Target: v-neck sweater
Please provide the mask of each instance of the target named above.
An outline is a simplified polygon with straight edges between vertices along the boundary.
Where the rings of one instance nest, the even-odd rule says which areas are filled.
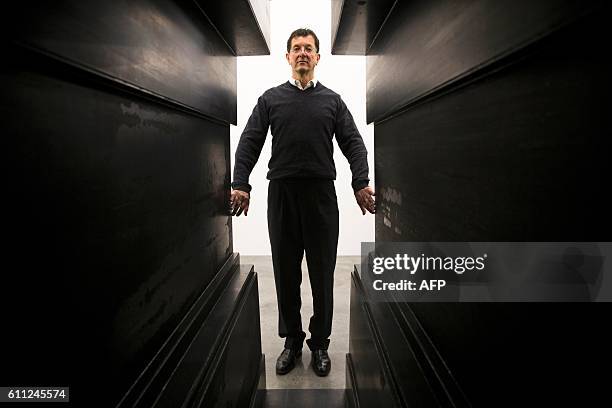
[[[319,82],[316,86],[301,90],[287,82],[269,89],[260,96],[245,127],[236,150],[232,188],[250,192],[249,176],[259,157],[270,127],[272,138],[272,152],[267,175],[268,180],[288,178],[336,179],[332,140],[334,135],[342,152],[349,162],[352,174],[352,187],[356,192],[369,184],[368,172],[367,152],[362,138],[346,105],[339,95]]]

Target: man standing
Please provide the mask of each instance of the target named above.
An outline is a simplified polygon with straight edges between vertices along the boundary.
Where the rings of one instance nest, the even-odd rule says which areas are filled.
[[[283,351],[276,362],[276,374],[286,374],[294,367],[296,358],[300,357],[305,335],[302,329],[300,310],[301,306],[300,289],[302,274],[301,265],[305,250],[312,291],[314,312],[309,324],[310,338],[306,341],[312,353],[312,366],[317,375],[326,376],[332,366],[327,351],[331,332],[333,308],[333,282],[338,240],[338,209],[334,183],[336,177],[332,141],[334,134],[341,150],[349,162],[352,173],[352,184],[357,202],[363,213],[375,213],[374,191],[369,185],[367,151],[350,113],[339,95],[326,87],[314,78],[315,68],[320,59],[318,38],[310,29],[298,29],[291,34],[287,42],[286,58],[293,72],[289,81],[268,90],[259,98],[242,134],[236,152],[230,206],[233,215],[248,214],[251,187],[248,183],[249,176],[259,157],[270,126],[272,137],[272,154],[269,163],[268,224],[279,312],[279,336],[286,339]]]

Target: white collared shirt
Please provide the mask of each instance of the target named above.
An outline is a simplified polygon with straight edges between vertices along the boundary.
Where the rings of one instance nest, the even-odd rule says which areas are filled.
[[[305,87],[302,87],[301,83],[299,80],[295,79],[291,76],[288,82],[294,86],[295,86],[301,90],[303,90],[307,89],[311,87],[315,87],[317,84],[317,80],[318,79],[314,78],[307,83]]]

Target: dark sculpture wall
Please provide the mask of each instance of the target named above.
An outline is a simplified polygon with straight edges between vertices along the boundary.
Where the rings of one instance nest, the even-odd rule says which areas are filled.
[[[123,397],[125,406],[173,406],[188,398],[195,407],[199,398],[210,402],[227,394],[221,405],[244,403],[259,378],[261,352],[256,283],[252,269],[240,270],[238,257],[232,254],[231,218],[227,210],[230,178],[229,125],[236,122],[236,55],[269,52],[258,22],[233,27],[233,39],[249,38],[236,52],[215,26],[205,10],[231,27],[231,18],[207,2],[152,0],[108,2],[28,2],[13,10],[4,32],[1,100],[6,176],[5,264],[2,287],[2,320],[14,322],[5,332],[1,368],[2,385],[70,386],[74,406],[115,406]],[[183,355],[195,358],[182,381],[195,389],[177,396],[171,387],[159,394]],[[216,361],[238,347],[254,359],[245,369]],[[243,390],[224,385],[211,393],[209,386],[219,380],[214,373],[237,375]],[[207,378],[200,376],[208,355],[214,366],[206,366]],[[250,3],[239,1],[234,10],[250,9]],[[247,332],[251,340],[248,345],[236,343]],[[241,23],[256,17],[243,11]],[[197,346],[197,337],[215,341]],[[161,367],[160,372],[151,373],[150,366]],[[143,377],[154,381],[143,385]]]
[[[437,91],[448,91],[450,86],[469,80],[469,76],[483,74],[482,70],[504,58],[516,61],[519,51],[542,40],[562,28],[599,9],[604,2],[595,0],[586,2],[565,0],[520,1],[509,3],[497,0],[461,1],[433,1],[421,0],[410,2],[396,1],[376,38],[367,51],[367,76],[368,122],[377,122],[421,99],[425,100]],[[383,1],[381,7],[387,5]]]
[[[606,79],[611,66],[598,55],[605,42],[602,20],[590,18],[557,32],[518,56],[462,86],[450,89],[433,100],[426,100],[375,124],[376,138],[376,173],[381,195],[382,211],[376,222],[376,235],[380,240],[456,241],[605,241],[610,221],[606,211],[610,203],[600,195],[610,168],[605,154],[610,147]]]
[[[179,107],[229,123],[236,123],[236,102],[235,53],[219,35],[202,10],[192,1],[168,1],[154,0],[120,1],[110,5],[104,2],[90,1],[81,2],[65,0],[51,3],[40,1],[14,12],[13,28],[8,35],[21,45],[29,47],[56,59],[91,72],[171,104],[173,108]]]
[[[367,57],[367,91],[368,119],[375,125],[375,173],[377,197],[376,241],[608,241],[610,228],[609,201],[602,192],[611,170],[606,155],[611,148],[609,59],[604,51],[612,38],[607,27],[611,9],[601,2],[546,1],[532,2],[482,1],[342,2],[342,16],[337,19],[335,53],[364,53]],[[384,400],[395,406],[535,406],[566,405],[595,406],[606,399],[605,386],[597,370],[610,365],[609,338],[604,326],[610,311],[607,304],[548,304],[388,303],[373,302],[362,289],[359,269],[354,272],[351,305],[350,353],[347,357],[347,384],[357,404],[368,407]]]

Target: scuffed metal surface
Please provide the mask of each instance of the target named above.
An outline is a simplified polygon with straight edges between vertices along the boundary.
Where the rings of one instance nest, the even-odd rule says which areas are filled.
[[[231,222],[226,209],[229,180],[229,130],[227,126],[96,85],[83,83],[75,76],[73,84],[51,65],[46,65],[51,74],[35,72],[42,65],[35,59],[14,64],[2,73],[3,88],[1,106],[6,118],[4,128],[11,156],[7,163],[15,172],[6,191],[12,199],[9,206],[12,217],[6,228],[13,240],[6,249],[22,260],[19,273],[11,276],[6,287],[28,287],[34,298],[18,312],[24,322],[37,317],[42,304],[50,315],[61,316],[63,329],[45,343],[35,346],[42,352],[53,350],[46,365],[54,368],[49,378],[65,375],[67,383],[88,387],[82,380],[93,370],[105,379],[103,385],[110,390],[101,401],[109,402],[123,392],[158,348],[231,253]],[[17,350],[29,349],[28,342],[36,338],[34,331],[53,329],[23,325],[20,329],[19,344],[10,344]],[[38,367],[36,362],[6,360],[4,365],[18,376],[22,367]],[[3,301],[21,305],[24,294],[18,290],[3,294]],[[87,359],[65,358],[85,354]],[[42,368],[38,375],[46,379]]]
[[[26,2],[12,13],[10,36],[21,43],[47,53],[65,61],[144,90],[164,99],[190,107],[204,114],[228,123],[236,124],[236,58],[208,20],[194,3],[163,0],[135,0],[124,2],[97,2],[73,0],[64,0],[49,2],[37,1],[35,6]]]

